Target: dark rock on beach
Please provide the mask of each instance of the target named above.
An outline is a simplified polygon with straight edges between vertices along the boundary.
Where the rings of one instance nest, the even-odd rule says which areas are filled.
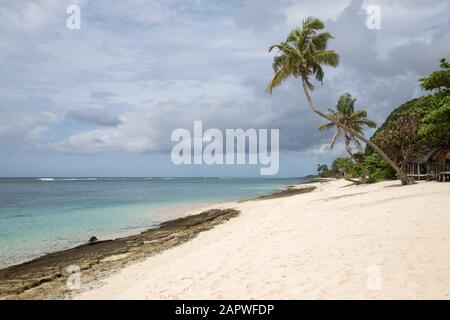
[[[73,271],[74,266],[80,271],[81,283],[85,285],[101,278],[129,263],[143,259],[183,243],[197,236],[200,232],[205,231],[238,215],[239,211],[232,209],[211,209],[196,215],[192,215],[162,223],[158,227],[148,230],[137,235],[111,240],[98,241],[94,235],[88,243],[66,250],[48,254],[28,262],[0,270],[0,299],[55,299],[70,298],[72,291],[65,285]]]
[[[316,187],[314,186],[310,186],[299,188],[293,187],[295,186],[291,186],[286,189],[266,195],[261,196],[254,199],[252,200],[264,200],[280,198],[287,197],[295,195],[307,193],[312,191],[316,189]]]

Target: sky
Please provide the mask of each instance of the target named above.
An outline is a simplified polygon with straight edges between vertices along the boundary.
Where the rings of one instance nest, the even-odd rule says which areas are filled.
[[[438,68],[439,58],[450,56],[450,0],[339,0],[335,1],[265,0],[151,0],[112,1],[108,0],[54,0],[24,1],[2,0],[0,8],[0,176],[258,176],[258,165],[174,165],[169,156],[174,143],[169,138],[175,128],[186,128],[192,131],[194,120],[202,120],[204,128],[275,128],[280,130],[280,176],[301,176],[314,173],[318,163],[329,163],[336,157],[345,154],[342,144],[330,151],[329,144],[333,132],[319,132],[316,127],[324,122],[309,110],[298,80],[292,79],[269,95],[265,90],[273,72],[271,65],[273,56],[267,52],[270,45],[284,41],[289,31],[299,26],[305,17],[314,16],[324,21],[327,30],[336,37],[328,45],[340,54],[341,64],[335,69],[325,68],[325,80],[311,95],[322,111],[334,106],[340,95],[349,91],[357,100],[356,106],[367,110],[370,118],[380,124],[393,109],[409,99],[425,94],[418,86],[418,79]],[[78,5],[81,13],[81,29],[68,29],[66,25],[68,5]],[[366,8],[375,4],[380,10],[380,29],[368,29]]]

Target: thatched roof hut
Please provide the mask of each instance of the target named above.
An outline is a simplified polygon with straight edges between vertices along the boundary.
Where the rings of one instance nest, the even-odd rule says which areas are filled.
[[[432,160],[435,155],[441,148],[442,147],[436,147],[432,148],[427,147],[423,148],[418,152],[417,152],[409,157],[408,160],[409,163],[416,163],[422,164]]]
[[[433,160],[437,161],[441,161],[450,160],[450,145],[445,145],[447,146],[440,147],[433,157]]]
[[[450,144],[448,143],[438,147],[432,148],[425,148],[408,158],[406,169],[408,176],[415,180],[420,180],[424,179],[429,180],[446,181],[450,181]]]

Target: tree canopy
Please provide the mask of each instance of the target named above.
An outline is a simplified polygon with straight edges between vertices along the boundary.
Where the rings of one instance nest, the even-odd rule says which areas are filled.
[[[443,97],[439,102],[438,100],[435,108],[425,115],[422,122],[422,126],[419,131],[420,136],[422,140],[428,143],[433,146],[450,142],[450,95]]]
[[[334,37],[328,32],[319,32],[324,29],[324,25],[322,21],[316,18],[308,17],[302,22],[302,27],[293,29],[287,37],[286,41],[274,45],[269,48],[269,52],[276,48],[279,52],[274,58],[273,67],[275,73],[267,88],[268,92],[272,93],[273,89],[283,83],[283,81],[292,76],[301,79],[306,83],[309,90],[313,90],[314,87],[309,78],[313,77],[318,81],[322,82],[324,78],[324,73],[322,65],[337,66],[339,62],[339,56],[335,51],[327,49],[328,41]]]
[[[377,123],[367,118],[367,111],[363,109],[355,110],[355,105],[356,99],[352,97],[350,93],[344,93],[339,99],[335,108],[336,109],[329,109],[329,115],[361,134],[363,134],[364,127],[375,128]],[[338,137],[342,134],[344,130],[333,122],[329,122],[317,128],[321,131],[334,128],[335,132],[331,142],[330,148],[333,148]],[[344,137],[346,146],[349,147],[351,142],[355,142],[359,148],[359,141],[350,133],[345,132]]]
[[[430,94],[406,102],[392,111],[384,122],[377,130],[371,138],[400,165],[404,166],[406,158],[424,148],[431,148],[436,147],[450,143],[450,65],[444,57],[440,61],[441,69],[433,72],[429,75],[419,79],[420,85],[424,90],[434,91]],[[392,175],[392,171],[388,167],[373,151],[368,145],[365,152],[365,164],[367,168],[379,178],[382,177],[387,178]]]
[[[420,79],[420,85],[424,90],[445,89],[450,89],[450,63],[448,63],[444,57],[440,61],[440,66],[442,70],[438,70],[431,73],[431,74]]]

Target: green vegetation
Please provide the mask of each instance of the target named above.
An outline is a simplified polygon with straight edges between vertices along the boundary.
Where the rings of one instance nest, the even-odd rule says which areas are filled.
[[[359,172],[358,167],[352,160],[352,159],[344,157],[340,157],[336,159],[335,159],[332,164],[332,171],[335,176],[347,178],[351,178],[356,174]]]
[[[318,175],[322,177],[337,176],[349,179],[358,178],[358,182],[370,182],[398,177],[403,185],[411,183],[403,169],[409,157],[421,150],[446,143],[450,143],[450,65],[445,58],[440,60],[440,70],[435,71],[419,80],[422,89],[432,91],[430,95],[409,101],[393,111],[371,138],[366,138],[363,131],[365,127],[374,128],[376,124],[367,118],[367,112],[363,109],[355,110],[355,100],[348,92],[340,97],[335,109],[328,109],[329,113],[322,112],[315,104],[310,95],[314,88],[312,78],[322,83],[325,76],[323,66],[336,67],[339,63],[339,55],[335,51],[327,49],[328,41],[334,38],[329,32],[325,32],[323,21],[310,17],[303,21],[302,26],[291,31],[285,41],[270,47],[268,51],[279,50],[273,61],[274,75],[268,85],[267,91],[270,93],[287,79],[291,77],[299,80],[309,106],[313,112],[328,121],[319,130],[335,129],[331,144],[332,149],[337,139],[342,135],[349,158],[341,157],[333,162],[331,170],[327,165],[318,165]],[[361,141],[366,144],[365,153],[361,149]],[[355,153],[352,149],[352,145],[359,150]]]
[[[422,149],[422,143],[419,137],[419,131],[421,124],[421,118],[416,114],[406,114],[388,124],[385,128],[372,138],[394,161],[399,164],[402,169],[405,168],[407,159],[414,154]]]
[[[378,154],[374,153],[364,157],[364,165],[370,173],[370,174],[373,179],[371,182],[395,179],[395,172]]]
[[[330,171],[327,164],[322,164],[324,165],[318,164],[317,169],[318,176],[324,178],[333,176]]]
[[[330,115],[328,116],[333,117],[350,128],[362,135],[364,135],[364,127],[375,128],[377,123],[367,118],[367,111],[362,109],[355,111],[355,104],[356,100],[348,93],[346,93],[340,97],[336,106],[336,110],[329,109]],[[354,176],[357,172],[365,178],[370,179],[370,172],[363,166],[361,157],[355,155],[351,147],[352,143],[356,146],[359,151],[361,151],[361,144],[357,138],[350,132],[347,132],[332,122],[319,126],[320,131],[326,130],[334,128],[335,132],[329,148],[333,149],[338,137],[342,135],[344,136],[344,143],[346,150],[350,157],[357,165],[355,168],[341,168],[346,172],[352,172]]]
[[[268,86],[269,93],[272,93],[273,89],[278,86],[289,77],[300,78],[304,86],[309,90],[314,90],[314,87],[309,78],[313,77],[322,83],[325,75],[323,70],[322,65],[326,65],[336,67],[339,63],[339,56],[334,50],[327,50],[328,41],[334,37],[328,32],[317,32],[325,28],[323,22],[316,18],[309,17],[304,20],[301,28],[293,29],[289,34],[285,42],[270,47],[269,52],[276,48],[279,52],[279,55],[274,57],[273,67],[275,74]]]
[[[330,115],[328,116],[333,117],[358,133],[363,134],[363,128],[366,126],[371,128],[375,128],[376,124],[374,121],[367,119],[367,110],[357,110],[356,112],[354,107],[356,100],[348,93],[346,93],[340,97],[336,106],[336,110],[329,109]],[[351,132],[346,132],[340,127],[333,122],[329,122],[317,128],[321,131],[335,128],[335,133],[331,142],[330,148],[333,148],[338,137],[344,134],[344,140],[347,152],[353,157],[353,153],[351,150],[351,144],[355,143],[359,149],[360,143]]]
[[[409,157],[423,150],[450,143],[450,65],[445,59],[441,59],[440,64],[441,70],[435,71],[419,80],[422,89],[433,92],[428,95],[408,101],[397,108],[391,113],[370,139],[386,153],[400,168],[404,168]],[[360,166],[353,167],[341,158],[336,159],[327,176],[341,176],[339,172],[345,172],[347,176],[364,178],[368,173],[369,181],[377,181],[395,178],[395,172],[386,160],[379,156],[370,145],[366,145],[365,152],[356,154],[345,159],[351,160]]]
[[[423,142],[435,146],[445,141],[450,141],[450,96],[447,91],[447,95],[437,100],[434,108],[423,117],[422,125],[419,131],[419,134]]]
[[[409,184],[410,182],[406,175],[394,161],[374,143],[362,135],[359,131],[343,122],[333,114],[327,114],[322,112],[314,103],[309,92],[315,90],[310,78],[313,78],[322,83],[325,75],[322,66],[329,66],[336,67],[339,62],[339,56],[335,51],[327,49],[328,43],[334,37],[328,32],[321,32],[324,28],[323,22],[316,18],[309,17],[303,21],[302,27],[294,29],[290,32],[286,40],[269,48],[269,53],[274,49],[278,49],[278,55],[274,57],[273,65],[274,75],[267,88],[268,92],[272,93],[273,89],[279,86],[288,78],[293,77],[300,80],[309,106],[314,113],[334,124],[337,128],[341,128],[349,137],[349,139],[357,139],[362,141],[371,146],[397,173],[403,185]]]
[[[422,89],[427,90],[436,90],[434,89],[442,90],[440,89],[447,90],[450,88],[450,63],[448,63],[444,57],[440,61],[440,66],[442,70],[434,71],[428,76],[424,77],[420,79]]]

